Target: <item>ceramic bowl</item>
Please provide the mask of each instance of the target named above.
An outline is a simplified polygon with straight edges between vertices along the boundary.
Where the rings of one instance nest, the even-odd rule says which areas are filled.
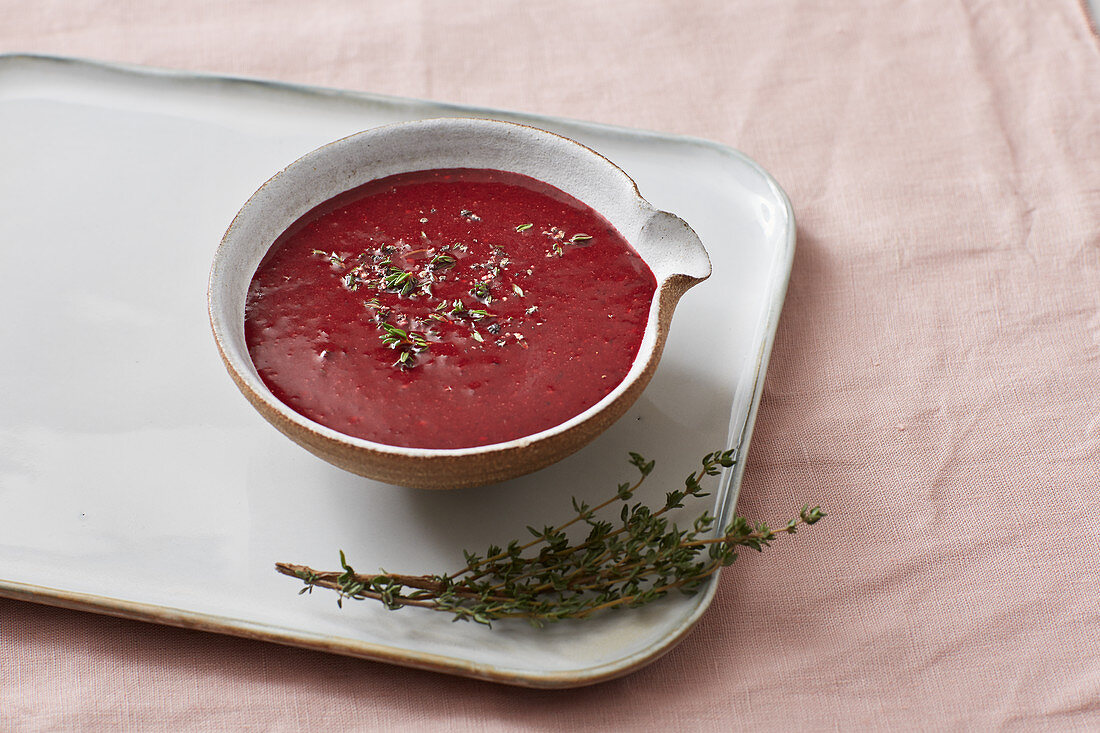
[[[420,120],[372,129],[335,141],[304,156],[270,179],[242,207],[220,243],[213,262],[208,291],[209,314],[217,346],[230,375],[250,403],[277,429],[317,456],[348,471],[388,483],[421,488],[456,488],[498,482],[543,468],[580,449],[622,416],[639,396],[657,367],[676,303],[686,290],[710,276],[710,260],[697,236],[686,223],[669,213],[658,210],[641,197],[634,182],[610,161],[576,142],[536,128],[498,121],[462,118]],[[301,216],[333,196],[378,178],[406,172],[441,168],[487,168],[519,173],[544,181],[574,196],[607,218],[636,250],[651,269],[658,283],[640,349],[624,381],[595,405],[553,428],[503,443],[463,449],[427,449],[398,447],[351,437],[306,418],[275,398],[259,376],[245,344],[244,314],[246,293],[257,266],[276,238]]]

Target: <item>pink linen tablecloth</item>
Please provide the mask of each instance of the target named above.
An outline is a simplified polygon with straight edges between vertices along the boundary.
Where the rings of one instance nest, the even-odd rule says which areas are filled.
[[[709,138],[741,149],[768,169],[789,193],[799,224],[796,258],[745,476],[739,513],[776,522],[804,503],[822,503],[829,519],[759,555],[746,555],[722,577],[718,598],[700,624],[674,652],[629,677],[581,690],[545,692],[517,689],[260,643],[0,600],[0,729],[579,729],[919,728],[1100,729],[1100,51],[1086,14],[1074,0],[915,2],[445,2],[0,2],[0,51],[49,53],[268,78],[558,115]]]

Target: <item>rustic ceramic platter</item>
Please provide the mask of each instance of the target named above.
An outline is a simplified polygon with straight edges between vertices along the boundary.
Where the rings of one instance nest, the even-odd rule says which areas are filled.
[[[332,568],[341,548],[358,568],[431,573],[456,569],[463,548],[476,550],[523,535],[525,525],[568,519],[570,495],[594,503],[633,474],[625,455],[633,449],[658,462],[640,497],[656,503],[709,451],[732,446],[745,453],[793,257],[795,226],[788,200],[770,175],[738,152],[709,142],[553,118],[279,84],[30,56],[4,56],[0,61],[0,262],[3,271],[0,380],[0,596],[213,631],[522,685],[556,687],[588,684],[624,674],[662,655],[690,629],[711,602],[715,581],[694,597],[672,598],[645,608],[534,630],[523,624],[498,623],[492,630],[413,609],[391,613],[368,603],[337,605],[323,593],[298,598],[294,581],[273,572],[277,560]],[[287,441],[243,401],[219,362],[206,317],[206,280],[213,252],[241,203],[278,169],[327,141],[386,123],[443,116],[486,117],[529,124],[578,140],[622,166],[652,205],[683,217],[698,233],[713,261],[713,276],[680,300],[660,365],[645,393],[618,423],[581,451],[542,471],[506,483],[442,493],[398,488],[342,472]],[[735,507],[741,466],[722,475],[709,508],[727,518]]]

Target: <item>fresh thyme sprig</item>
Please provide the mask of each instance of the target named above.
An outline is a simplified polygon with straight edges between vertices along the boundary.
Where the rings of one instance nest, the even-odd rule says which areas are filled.
[[[394,366],[402,368],[410,368],[415,365],[415,355],[430,348],[431,344],[423,334],[413,331],[407,331],[384,321],[378,326],[381,331],[379,337],[383,345],[398,351],[398,356]]]
[[[450,613],[457,619],[489,625],[496,619],[523,618],[535,626],[563,619],[581,619],[603,611],[644,605],[676,591],[690,595],[718,570],[733,563],[741,546],[760,551],[781,534],[794,534],[800,526],[814,524],[826,515],[819,507],[804,506],[799,516],[777,529],[736,517],[715,533],[715,518],[705,511],[686,530],[670,523],[665,514],[684,506],[684,499],[706,497],[701,481],[735,465],[736,451],[730,450],[704,455],[700,468],[686,476],[683,488],[667,492],[664,504],[655,510],[641,503],[631,503],[635,492],[653,471],[655,463],[631,452],[630,460],[641,475],[633,482],[621,483],[612,497],[594,507],[573,498],[574,517],[560,526],[527,527],[533,539],[524,543],[514,540],[505,547],[491,545],[483,556],[464,551],[465,567],[445,575],[362,574],[355,571],[340,551],[341,571],[317,571],[304,565],[276,563],[277,572],[303,580],[302,594],[316,587],[336,590],[338,606],[345,599],[376,600],[392,611],[409,605]],[[596,517],[599,512],[621,502],[618,524]],[[579,523],[589,527],[583,539],[570,537],[566,530]]]
[[[381,284],[382,289],[398,292],[402,296],[408,295],[422,286],[422,284],[415,276],[412,272],[405,271],[399,268],[390,266],[387,274],[382,277]]]

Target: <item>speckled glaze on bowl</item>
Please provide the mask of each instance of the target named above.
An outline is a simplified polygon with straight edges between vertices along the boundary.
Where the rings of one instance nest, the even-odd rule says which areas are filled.
[[[633,180],[607,159],[574,141],[535,128],[493,120],[437,118],[389,125],[352,135],[312,151],[272,177],[245,204],[231,224],[215,254],[208,289],[209,316],[219,352],[233,380],[253,406],[277,429],[317,456],[348,471],[388,483],[421,488],[447,489],[494,483],[538,470],[575,452],[620,418],[639,396],[657,367],[676,303],[686,290],[710,276],[710,261],[698,237],[683,220],[656,209],[641,197]],[[597,404],[557,426],[512,441],[464,449],[424,449],[399,447],[351,437],[306,418],[275,398],[261,379],[248,354],[244,333],[244,312],[247,290],[259,263],[277,237],[306,212],[338,194],[375,179],[400,173],[441,168],[485,168],[516,172],[544,181],[579,199],[606,217],[637,251],[656,276],[657,288],[639,351],[625,379]]]

